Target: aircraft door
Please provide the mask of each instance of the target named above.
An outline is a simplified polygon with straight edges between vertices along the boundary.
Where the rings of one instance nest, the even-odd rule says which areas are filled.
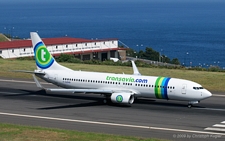
[[[186,94],[187,84],[183,84],[182,87],[181,92],[182,94]]]

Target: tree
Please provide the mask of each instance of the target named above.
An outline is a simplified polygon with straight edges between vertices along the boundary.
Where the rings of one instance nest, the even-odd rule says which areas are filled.
[[[143,54],[143,59],[154,60],[154,61],[158,61],[159,57],[159,52],[156,51],[151,48],[147,47],[146,46],[145,52]]]
[[[180,65],[180,63],[178,59],[177,58],[173,58],[175,59],[172,59],[171,64]]]
[[[170,58],[166,57],[168,56],[162,55],[162,62],[167,63],[171,63]]]
[[[126,55],[132,57],[136,57],[137,55],[137,54],[133,49],[129,48],[126,50]]]

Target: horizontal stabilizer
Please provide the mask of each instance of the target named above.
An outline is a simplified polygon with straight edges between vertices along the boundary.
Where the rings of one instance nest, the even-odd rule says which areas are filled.
[[[13,72],[20,72],[25,73],[38,74],[45,75],[45,73],[43,72],[34,71],[20,70],[13,70]]]

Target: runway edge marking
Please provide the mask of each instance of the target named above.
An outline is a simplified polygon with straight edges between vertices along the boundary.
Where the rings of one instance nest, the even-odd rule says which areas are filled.
[[[64,121],[73,122],[84,123],[97,124],[102,125],[106,125],[122,127],[129,127],[136,128],[149,129],[156,130],[173,131],[185,132],[194,133],[211,134],[221,135],[225,135],[225,134],[221,133],[212,132],[198,131],[190,130],[176,129],[168,128],[154,127],[146,126],[132,125],[126,124],[110,123],[105,122],[89,121],[82,120],[68,119],[59,118],[49,117],[40,116],[28,115],[16,114],[12,113],[8,113],[0,112],[0,115],[10,116],[23,117],[29,118],[44,119],[49,120]]]

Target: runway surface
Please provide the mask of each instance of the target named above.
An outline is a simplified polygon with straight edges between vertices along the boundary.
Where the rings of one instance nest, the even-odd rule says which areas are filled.
[[[134,136],[143,137],[159,138],[173,140],[220,140],[225,140],[225,94],[214,94],[214,96],[206,100],[202,101],[191,109],[187,108],[187,102],[177,101],[171,101],[152,99],[137,99],[132,106],[117,105],[111,104],[108,105],[103,103],[103,97],[99,95],[87,94],[48,94],[36,87],[35,83],[31,79],[30,81],[18,80],[6,80],[0,79],[0,122],[39,126],[75,130],[92,132]],[[44,86],[49,88],[56,87],[50,84],[43,83]]]

